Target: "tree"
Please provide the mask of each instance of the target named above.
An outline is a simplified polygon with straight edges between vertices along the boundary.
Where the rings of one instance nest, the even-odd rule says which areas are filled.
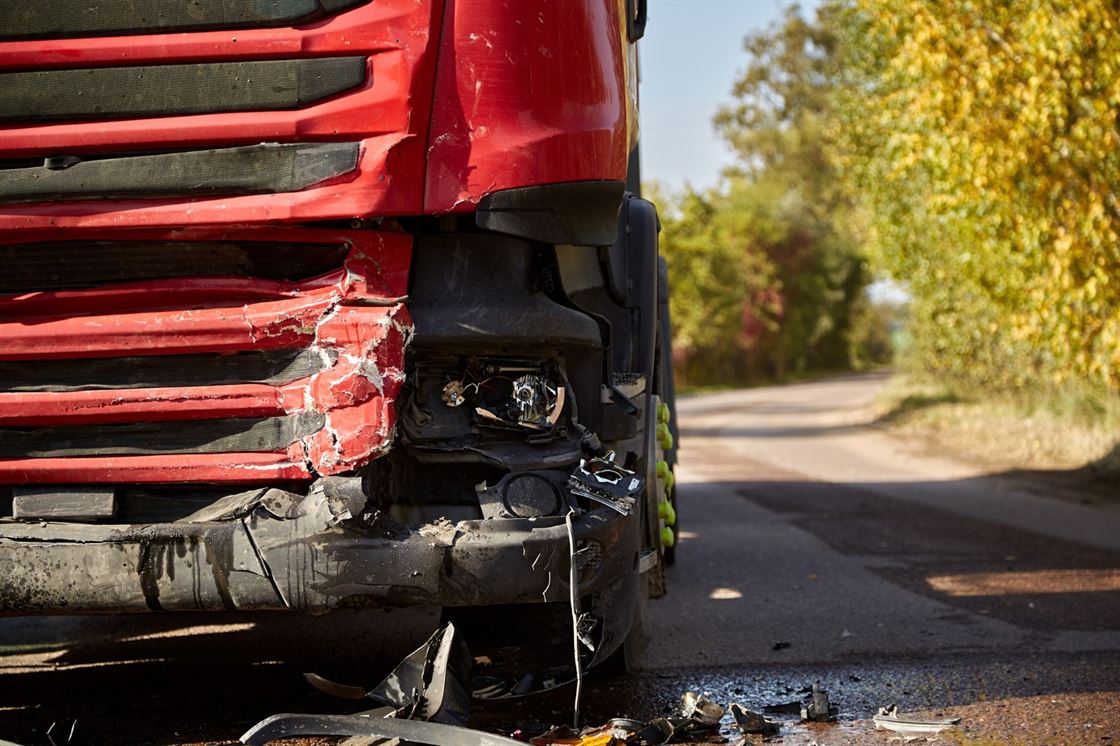
[[[918,365],[969,381],[1011,389],[1079,381],[1116,390],[1120,382],[1120,146],[1116,115],[1120,100],[1120,11],[1115,3],[1098,0],[970,0],[938,4],[917,0],[835,0],[821,14],[831,19],[845,84],[836,87],[837,157],[853,193],[860,195],[870,227],[870,248],[878,265],[909,284],[913,294],[913,349]]]
[[[849,367],[857,358],[853,346],[856,320],[872,318],[861,313],[870,276],[860,249],[861,239],[846,186],[834,164],[833,153],[837,113],[833,103],[841,78],[836,37],[826,15],[809,21],[796,6],[787,11],[784,21],[764,33],[746,37],[748,65],[733,87],[733,102],[720,110],[714,120],[716,128],[737,154],[737,165],[728,172],[730,209],[750,211],[755,243],[774,266],[772,330],[754,344],[754,353],[770,360],[773,375],[781,376],[790,370]]]

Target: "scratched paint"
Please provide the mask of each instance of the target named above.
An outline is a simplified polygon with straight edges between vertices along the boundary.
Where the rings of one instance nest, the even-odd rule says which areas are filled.
[[[240,383],[147,389],[0,392],[0,426],[32,427],[162,421],[173,427],[175,421],[322,413],[325,426],[277,453],[197,454],[0,460],[0,483],[237,481],[258,482],[332,475],[362,466],[391,447],[396,417],[395,400],[404,381],[404,355],[413,330],[405,303],[412,239],[408,235],[390,232],[257,229],[238,232],[203,230],[167,233],[123,234],[130,238],[198,241],[222,239],[306,241],[310,244],[347,244],[351,247],[342,268],[296,283],[264,282],[247,278],[182,278],[111,284],[89,291],[85,313],[57,315],[54,301],[78,297],[85,291],[30,293],[0,299],[0,360],[44,360],[184,353],[226,353],[266,350],[311,350],[322,358],[321,370],[305,378],[280,385]]]

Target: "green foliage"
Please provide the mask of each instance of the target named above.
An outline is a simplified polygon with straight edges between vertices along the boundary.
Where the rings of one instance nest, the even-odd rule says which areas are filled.
[[[823,25],[808,22],[793,10],[772,32],[746,38],[749,65],[735,85],[733,103],[716,114],[715,127],[737,153],[736,165],[727,172],[722,187],[702,193],[689,189],[678,195],[655,195],[662,207],[664,227],[662,249],[668,259],[674,292],[672,308],[684,378],[694,384],[777,378],[810,370],[845,369],[855,364],[883,362],[882,336],[858,327],[882,320],[868,310],[864,289],[871,278],[861,251],[858,225],[842,180],[830,161],[834,89],[839,81],[833,33]]]
[[[919,0],[835,0],[820,15],[832,29],[845,84],[833,88],[836,111],[833,159],[862,203],[869,226],[869,250],[877,266],[909,284],[913,295],[912,364],[962,380],[1015,391],[1070,383],[1116,389],[1120,384],[1120,204],[1115,191],[1120,180],[1120,133],[1116,127],[1120,95],[1120,9],[1106,0],[971,0],[938,4]]]

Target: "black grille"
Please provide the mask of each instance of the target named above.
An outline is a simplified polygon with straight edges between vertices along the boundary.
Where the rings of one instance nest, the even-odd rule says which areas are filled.
[[[315,433],[324,426],[324,416],[320,413],[309,412],[282,417],[162,422],[34,428],[0,428],[0,458],[48,458],[117,455],[135,455],[240,452],[273,452],[282,451],[297,440]]]
[[[264,144],[244,147],[82,160],[66,168],[33,167],[0,169],[0,203],[7,203],[138,197],[143,198],[201,195],[263,194],[296,191],[352,171],[357,167],[360,143],[302,143],[298,144]]]
[[[361,85],[366,79],[366,59],[362,57],[328,58],[163,65],[37,71],[0,74],[0,121],[44,121],[146,117],[249,111],[296,109]]]
[[[230,354],[206,354],[120,357],[119,358],[27,361],[0,361],[0,392],[67,391],[110,389],[169,388],[246,383],[281,385],[311,376],[334,362],[335,352],[326,356],[316,351],[302,350],[298,351],[265,351]]]
[[[348,249],[346,245],[315,245],[274,242],[186,241],[78,241],[0,245],[0,293],[30,292],[91,287],[111,283],[170,278],[216,276],[256,278],[277,281],[295,281],[317,276],[341,267]]]
[[[156,33],[296,25],[310,22],[366,4],[370,0],[81,0],[4,0],[0,5],[0,40]]]

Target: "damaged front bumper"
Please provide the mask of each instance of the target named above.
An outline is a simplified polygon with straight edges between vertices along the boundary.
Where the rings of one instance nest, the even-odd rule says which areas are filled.
[[[443,521],[416,526],[389,523],[379,516],[359,516],[364,499],[360,489],[344,478],[322,478],[305,496],[270,488],[233,495],[185,519],[168,523],[131,526],[0,520],[0,613],[97,613],[160,610],[206,610],[293,609],[318,612],[344,606],[464,606],[569,601],[569,540],[563,517]],[[639,534],[637,518],[600,507],[573,520],[577,552],[579,594],[627,597],[632,589],[617,587],[638,576]]]

